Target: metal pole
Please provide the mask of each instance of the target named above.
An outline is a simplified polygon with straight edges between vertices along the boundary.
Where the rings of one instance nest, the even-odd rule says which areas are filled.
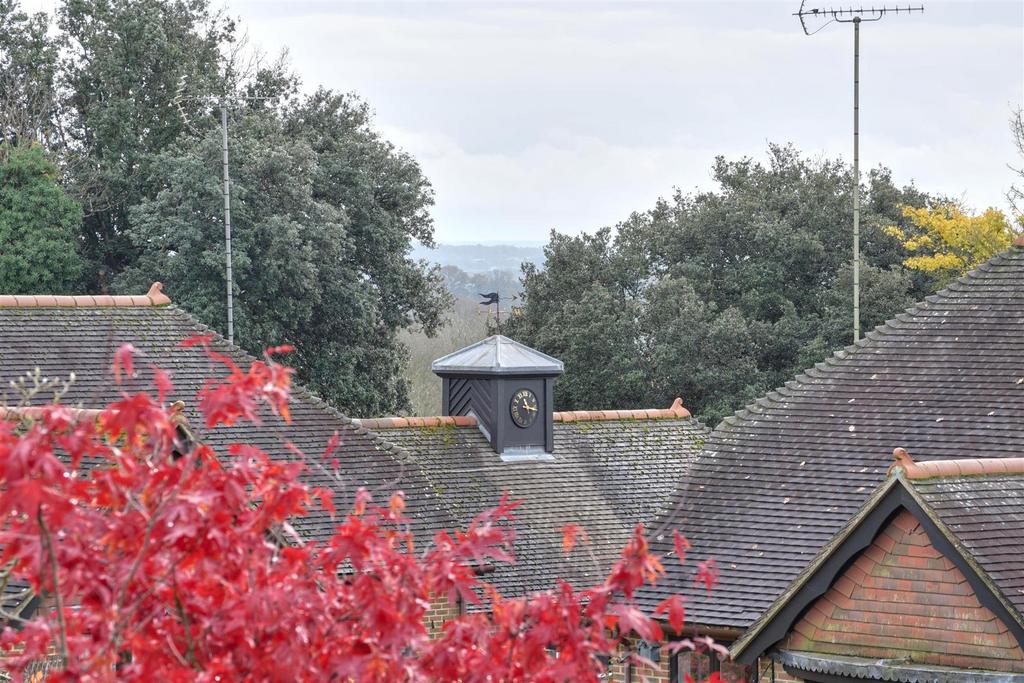
[[[859,195],[859,35],[861,18],[856,16],[853,20],[854,28],[854,145],[853,168],[854,183],[853,192],[853,329],[854,343],[860,339],[860,258],[859,235],[860,210]]]
[[[234,339],[233,316],[233,286],[232,253],[230,207],[230,189],[227,106],[226,100],[222,100],[221,106],[223,173],[224,225],[226,252],[226,282],[227,304],[227,334],[229,343],[233,345]]]
[[[500,295],[496,304],[496,328],[497,334],[501,335],[501,330],[500,325],[501,321],[500,316]]]

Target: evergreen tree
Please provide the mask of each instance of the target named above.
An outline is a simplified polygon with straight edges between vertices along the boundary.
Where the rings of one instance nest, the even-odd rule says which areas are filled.
[[[680,395],[692,411],[712,424],[851,341],[850,266],[852,239],[850,220],[852,173],[840,161],[808,161],[791,147],[771,146],[767,165],[748,159],[715,161],[714,174],[719,189],[687,195],[679,192],[648,211],[634,214],[615,228],[573,238],[553,232],[545,251],[546,267],[523,266],[524,303],[505,328],[511,336],[564,360],[566,376],[556,384],[556,402],[563,410],[587,407],[630,408],[666,405]],[[908,224],[900,205],[922,206],[927,198],[913,187],[896,188],[885,168],[869,173],[862,224],[862,325],[867,331],[932,291],[936,283],[925,274],[912,274],[901,266],[906,250],[884,227]]]
[[[57,168],[46,156],[41,146],[34,143],[14,146],[0,143],[0,294],[60,294],[73,292],[79,284],[82,271],[82,261],[77,249],[77,236],[82,214],[80,208],[64,191],[57,182]]]

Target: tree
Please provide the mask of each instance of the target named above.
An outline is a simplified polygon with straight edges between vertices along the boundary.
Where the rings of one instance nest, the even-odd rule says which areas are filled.
[[[82,257],[80,289],[91,292],[136,291],[160,276],[176,300],[209,325],[224,331],[225,311],[219,97],[231,97],[231,135],[234,212],[237,342],[252,352],[283,338],[297,346],[295,363],[303,380],[338,407],[358,416],[400,412],[410,408],[404,369],[408,352],[397,336],[411,326],[433,336],[451,304],[438,272],[411,257],[413,242],[433,246],[432,189],[416,162],[373,129],[370,107],[356,97],[321,90],[301,97],[298,78],[282,59],[269,62],[237,36],[235,21],[203,0],[64,0],[57,10],[56,32],[43,14],[30,17],[18,11],[14,0],[0,0],[0,122],[6,135],[41,139],[58,165],[62,182],[83,209],[77,244]]]
[[[47,34],[48,22],[45,14],[28,15],[19,9],[16,0],[0,0],[0,143],[7,142],[13,145],[47,141],[53,137],[53,120],[56,103],[56,84],[55,79],[60,42]]]
[[[1024,179],[1024,108],[1018,107],[1013,113],[1010,120],[1011,133],[1018,160],[1021,166],[1011,166],[1011,170],[1017,175],[1018,183],[1013,184],[1006,194],[1017,223],[1024,221],[1024,184],[1020,184]]]
[[[899,240],[910,254],[903,262],[907,268],[934,275],[939,283],[943,285],[966,273],[997,254],[1009,249],[1017,233],[1003,213],[991,207],[978,215],[969,215],[960,204],[949,202],[938,202],[926,207],[901,206],[902,213],[912,224],[906,229],[894,225],[885,231]]]
[[[190,125],[206,129],[216,125],[207,107],[194,97],[177,101],[178,90],[184,83],[188,95],[205,96],[226,92],[228,82],[222,52],[229,52],[234,42],[235,23],[221,13],[211,12],[207,0],[66,0],[57,11],[57,24],[67,49],[57,77],[64,95],[57,115],[66,133],[61,152],[66,158],[67,180],[85,210],[82,232],[85,253],[89,260],[88,286],[91,291],[106,289],[113,277],[134,260],[135,254],[128,238],[130,207],[152,193],[148,159],[174,142]]]
[[[124,390],[121,398],[94,417],[57,404],[8,413],[0,428],[0,564],[45,600],[38,616],[4,614],[11,623],[0,636],[0,649],[17,680],[39,658],[56,652],[61,664],[48,681],[170,680],[223,681],[275,680],[320,681],[597,681],[603,669],[599,657],[613,652],[629,636],[662,641],[664,630],[632,603],[635,590],[663,574],[638,525],[605,581],[580,592],[562,581],[550,591],[507,600],[480,579],[474,567],[512,560],[508,521],[517,505],[507,499],[477,517],[464,531],[438,531],[430,548],[416,549],[400,492],[378,507],[364,489],[355,494],[349,513],[337,513],[331,490],[308,487],[301,479],[305,468],[331,468],[343,456],[329,445],[323,456],[275,462],[254,446],[237,444],[222,454],[203,444],[184,447],[164,402],[171,387],[166,374],[156,370],[156,396]],[[206,427],[254,421],[265,408],[287,423],[291,371],[271,359],[278,347],[246,369],[211,351],[211,359],[224,364],[229,376],[206,386],[199,396]],[[483,603],[488,609],[457,617],[432,641],[422,619],[432,598]],[[316,544],[297,537],[288,522],[317,506],[335,516],[337,526],[331,539]],[[683,629],[682,599],[675,595],[657,608],[678,635]],[[115,377],[132,376],[135,361],[130,345],[115,355]],[[712,584],[716,574],[711,563],[698,567],[698,581]],[[566,527],[564,546],[571,552],[580,529]],[[685,638],[669,645],[673,651],[695,645]],[[688,545],[677,535],[679,553]],[[199,336],[186,344],[206,344]]]
[[[509,320],[508,334],[564,360],[567,373],[555,386],[556,403],[565,410],[599,403],[607,408],[629,408],[668,403],[680,394],[694,413],[712,424],[851,341],[850,273],[852,172],[839,161],[803,159],[792,147],[771,146],[768,163],[718,158],[713,171],[719,189],[687,195],[680,192],[615,226],[575,238],[552,232],[544,268],[523,265],[524,303]],[[927,197],[913,187],[897,188],[885,168],[871,172],[863,192],[862,246],[864,287],[861,322],[868,330],[933,290],[934,280],[926,274],[907,274],[902,265],[906,249],[882,228],[910,222],[900,214],[900,205],[922,206]]]
[[[238,112],[231,129],[233,210],[232,214],[236,341],[243,348],[259,349],[281,338],[294,343],[299,376],[337,407],[355,415],[376,415],[408,409],[408,390],[403,375],[406,352],[397,332],[415,323],[431,334],[439,327],[449,300],[437,271],[409,257],[412,239],[430,243],[433,228],[427,210],[432,201],[431,189],[413,160],[387,143],[372,129],[368,107],[355,98],[320,91],[279,111],[265,106]],[[183,138],[149,160],[150,182],[161,190],[132,207],[127,235],[138,256],[114,282],[119,290],[134,290],[159,275],[177,302],[209,325],[220,328],[226,318],[219,130]]]
[[[58,294],[71,292],[78,286],[82,270],[82,260],[77,249],[78,228],[81,218],[81,209],[57,183],[57,168],[48,158],[39,144],[26,142],[18,145],[0,143],[0,292],[13,294],[24,293]]]

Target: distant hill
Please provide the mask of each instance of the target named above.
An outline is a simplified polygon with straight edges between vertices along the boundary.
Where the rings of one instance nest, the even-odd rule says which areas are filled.
[[[470,300],[477,303],[483,293],[498,292],[501,297],[503,309],[513,301],[512,297],[521,293],[522,286],[519,280],[520,271],[502,270],[494,270],[482,273],[469,273],[453,265],[441,267],[441,273],[445,280],[448,289],[456,298]]]
[[[490,244],[441,244],[435,249],[428,249],[418,244],[413,251],[413,257],[446,266],[454,266],[467,273],[487,273],[493,270],[514,272],[518,277],[521,263],[528,261],[540,265],[544,262],[542,243]]]

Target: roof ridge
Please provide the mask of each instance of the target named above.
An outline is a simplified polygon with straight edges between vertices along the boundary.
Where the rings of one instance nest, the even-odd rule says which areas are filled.
[[[554,422],[599,421],[626,420],[665,419],[681,419],[691,417],[691,413],[683,406],[681,397],[676,397],[670,407],[663,409],[598,410],[561,411],[553,413]]]
[[[161,291],[163,286],[161,282],[154,282],[147,293],[143,295],[28,295],[14,294],[0,295],[0,308],[6,308],[17,307],[22,308],[55,307],[80,308],[87,307],[134,307],[163,306],[171,304],[171,299]]]
[[[851,363],[863,349],[881,342],[900,329],[892,323],[905,323],[934,308],[935,304],[951,299],[950,293],[962,291],[963,287],[978,279],[979,274],[1012,260],[1011,255],[1024,254],[1024,235],[1016,237],[1010,250],[994,256],[957,279],[942,289],[914,303],[884,322],[867,332],[854,342],[837,349],[822,360],[803,370],[782,385],[768,390],[760,397],[751,401],[720,421],[713,431],[727,431],[760,413],[763,406],[762,399],[784,387],[795,392],[814,380],[827,379],[832,376],[830,369]]]
[[[477,422],[476,418],[471,416],[430,416],[420,417],[414,416],[408,417],[395,416],[391,417],[371,418],[352,418],[352,424],[368,431],[413,427],[476,426]]]
[[[668,409],[592,410],[562,411],[553,413],[553,421],[564,423],[590,421],[683,419],[692,417],[690,412],[683,406],[681,398],[677,397]],[[474,426],[478,424],[476,418],[471,416],[454,416],[450,416],[400,417],[402,416],[361,419],[352,419],[353,424],[368,430],[376,430],[419,427]]]
[[[25,419],[32,420],[43,416],[48,409],[56,407],[62,408],[68,412],[73,421],[79,421],[89,419],[98,419],[104,410],[73,407],[62,404],[52,404],[48,406],[30,406],[10,407],[0,406],[0,420],[16,420]]]
[[[891,475],[902,472],[907,479],[913,480],[951,477],[1007,475],[1024,475],[1024,457],[1002,458],[968,458],[915,462],[905,448],[896,448],[893,453],[894,461],[887,472]]]

